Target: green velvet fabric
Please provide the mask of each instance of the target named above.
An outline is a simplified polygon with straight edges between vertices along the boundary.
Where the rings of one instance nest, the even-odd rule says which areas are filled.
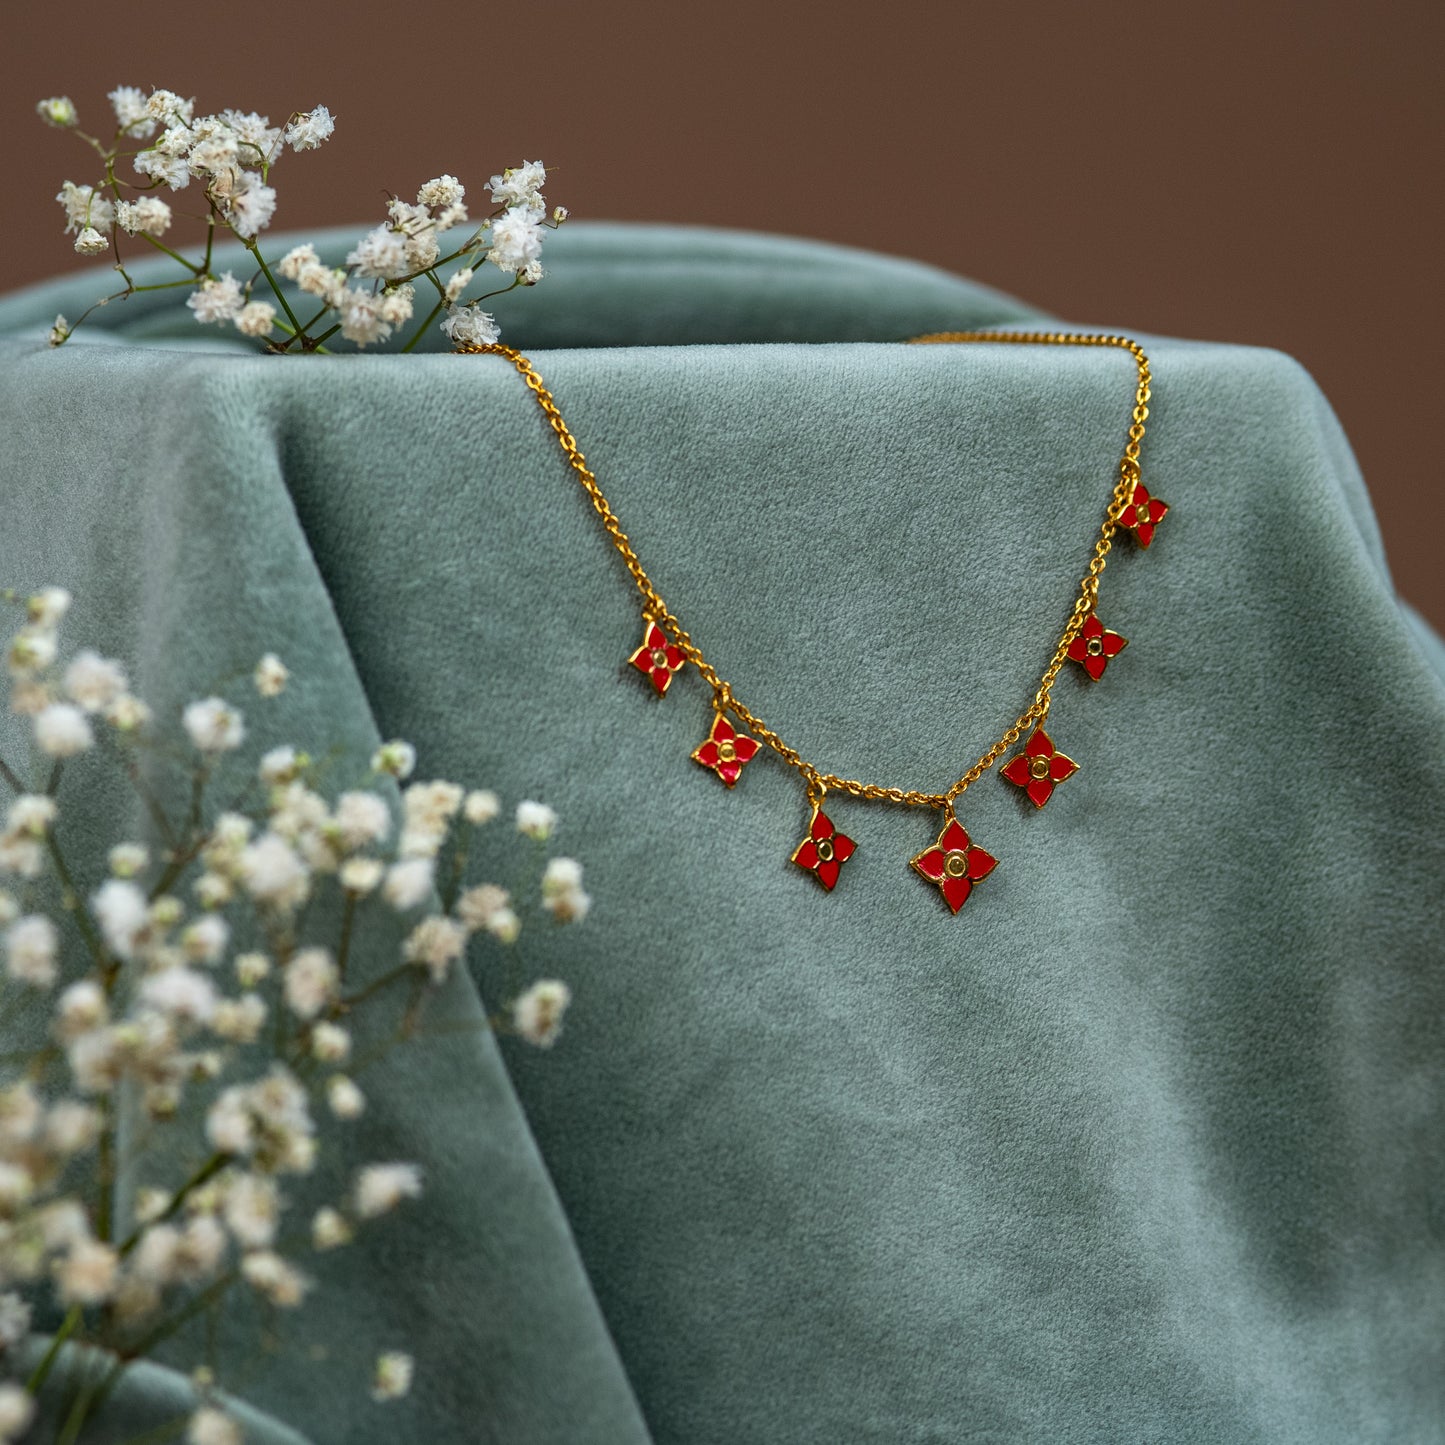
[[[527,974],[566,977],[576,996],[562,1040],[549,1052],[466,1035],[401,1057],[363,1125],[362,1152],[422,1161],[429,1198],[376,1233],[297,1322],[335,1367],[284,1357],[244,1392],[254,1406],[315,1442],[504,1441],[512,1445],[950,1445],[959,1441],[1426,1442],[1445,1439],[1445,978],[1442,974],[1445,647],[1393,590],[1367,491],[1328,403],[1297,363],[1275,352],[1141,335],[1155,373],[1143,477],[1172,508],[1148,551],[1121,535],[1101,581],[1099,617],[1130,642],[1097,684],[1070,663],[1055,687],[1049,734],[1081,767],[1039,811],[990,771],[959,802],[960,820],[1000,863],[955,917],[907,864],[937,833],[934,814],[829,797],[829,813],[859,845],[831,895],[788,861],[809,817],[797,776],[764,754],[731,792],[688,758],[711,723],[708,689],[689,668],[660,702],[623,661],[641,639],[637,593],[520,377],[499,357],[231,356],[163,294],[111,305],[91,342],[48,351],[43,330],[95,296],[99,272],[0,300],[0,579],[75,591],[71,637],[127,658],[143,696],[176,706],[274,648],[296,674],[277,742],[339,738],[357,769],[381,736],[413,740],[421,772],[552,803],[596,902],[584,925],[523,935]],[[1030,308],[931,268],[821,244],[701,229],[573,223],[549,241],[552,276],[499,309],[505,338],[531,354],[663,596],[743,700],[820,767],[905,788],[946,788],[1029,703],[1070,609],[1108,500],[1133,390],[1132,362],[1114,350],[896,344],[921,330],[1033,323]],[[358,1385],[369,1349],[418,1355],[415,1396],[383,1410]],[[443,1007],[473,1019],[500,965],[481,948]]]

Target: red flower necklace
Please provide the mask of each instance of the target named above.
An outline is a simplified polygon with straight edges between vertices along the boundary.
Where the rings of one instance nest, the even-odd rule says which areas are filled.
[[[740,702],[668,608],[643,567],[539,374],[523,354],[502,344],[463,344],[455,349],[462,354],[499,354],[509,359],[528,383],[643,598],[644,633],[627,662],[646,678],[659,699],[689,661],[712,690],[713,722],[708,735],[690,755],[731,790],[764,745],[802,776],[812,814],[805,834],[790,861],[809,873],[830,893],[858,845],[838,828],[823,807],[828,793],[938,811],[944,820],[934,844],[910,859],[910,867],[937,890],[952,913],[957,914],[977,884],[992,873],[999,860],[973,843],[955,814],[955,801],[1028,731],[1026,743],[998,770],[1039,811],[1080,767],[1058,749],[1043,726],[1051,707],[1051,689],[1066,660],[1075,660],[1096,683],[1126,644],[1126,638],[1105,628],[1096,612],[1100,577],[1117,529],[1129,530],[1141,548],[1148,548],[1169,507],[1145,488],[1140,476],[1139,456],[1151,392],[1149,360],[1136,342],[1118,335],[976,331],[934,333],[910,339],[916,343],[980,342],[1010,344],[1116,347],[1131,353],[1137,368],[1135,399],[1116,482],[1079,594],[1032,702],[978,761],[943,793],[927,793],[842,778],[814,767]]]

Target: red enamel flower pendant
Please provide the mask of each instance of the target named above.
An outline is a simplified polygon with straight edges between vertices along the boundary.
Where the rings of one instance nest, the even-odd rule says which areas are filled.
[[[756,755],[761,745],[753,738],[737,732],[721,712],[717,713],[708,739],[691,754],[692,758],[701,765],[714,771],[727,787],[732,788],[736,783],[744,765]]]
[[[955,915],[970,895],[973,884],[988,875],[996,866],[998,860],[980,848],[972,845],[967,832],[955,818],[949,817],[934,846],[914,857],[910,864],[921,876],[938,886],[945,901]]]
[[[800,843],[790,861],[812,872],[824,889],[830,891],[835,887],[842,864],[855,853],[856,845],[854,841],[836,830],[833,824],[820,807],[815,806],[807,837]]]
[[[1141,482],[1136,482],[1130,501],[1120,514],[1120,524],[1132,530],[1140,546],[1148,548],[1155,529],[1169,509],[1168,505],[1156,497],[1152,497]]]
[[[1095,614],[1091,612],[1085,622],[1080,635],[1069,644],[1066,656],[1084,666],[1091,679],[1098,681],[1102,676],[1110,659],[1118,654],[1127,643],[1127,639],[1115,632],[1105,629]]]
[[[1001,770],[1002,776],[1024,789],[1032,802],[1039,808],[1047,803],[1056,785],[1077,771],[1078,765],[1071,759],[1056,750],[1052,741],[1042,727],[1036,727],[1028,739],[1022,752],[1014,756]]]
[[[649,678],[659,697],[664,695],[674,676],[682,667],[686,659],[681,651],[668,640],[662,628],[649,620],[643,643],[628,658],[628,662]]]

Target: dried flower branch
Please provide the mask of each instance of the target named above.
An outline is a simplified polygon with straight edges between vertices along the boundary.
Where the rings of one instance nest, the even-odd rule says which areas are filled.
[[[202,324],[230,325],[271,352],[317,352],[337,333],[360,348],[386,340],[415,317],[417,281],[433,287],[437,301],[401,349],[410,352],[435,320],[453,342],[492,343],[500,334],[493,316],[481,309],[481,301],[542,280],[542,232],[559,227],[569,214],[563,206],[548,211],[542,192],[547,172],[540,161],[506,169],[488,183],[495,209],[471,227],[464,186],[448,173],[422,184],[413,203],[392,197],[387,220],[366,234],[338,269],[324,265],[310,244],[294,248],[273,265],[263,256],[258,239],[275,215],[279,198],[270,176],[285,151],[315,150],[334,132],[335,120],[324,105],[290,115],[284,125],[272,127],[267,116],[232,109],[197,117],[194,103],[171,91],[119,87],[109,94],[116,127],[106,142],[82,130],[76,108],[67,96],[40,101],[36,110],[49,125],[72,133],[94,152],[103,173],[89,184],[65,181],[58,195],[77,252],[90,258],[109,254],[126,287],[99,300],[75,324],[57,316],[50,343],[61,346],[96,307],[145,291],[190,287],[186,305]],[[171,205],[153,192],[187,190],[194,179],[204,204],[205,243],[202,258],[193,262],[162,240],[176,219]],[[172,257],[188,274],[178,281],[138,286],[128,273],[119,251],[122,234]],[[212,263],[217,230],[234,236],[250,253],[256,267],[249,277],[215,273]],[[489,262],[511,279],[507,285],[467,301],[478,268]],[[466,239],[443,256],[442,237],[466,226]],[[127,159],[139,182],[124,178],[119,167]],[[303,323],[297,311],[317,308]],[[449,277],[442,268],[461,262]]]
[[[417,753],[401,739],[376,749],[370,786],[322,796],[311,755],[288,744],[265,750],[251,774],[264,802],[216,804],[217,779],[234,773],[251,732],[240,705],[218,693],[190,702],[169,731],[131,690],[125,666],[88,649],[61,660],[60,632],[71,597],[56,587],[26,597],[0,593],[25,611],[6,648],[11,710],[29,728],[32,757],[0,759],[9,799],[0,812],[0,1014],[46,1008],[49,1043],[8,1057],[0,1074],[0,1354],[22,1339],[47,1292],[64,1315],[50,1349],[24,1383],[0,1385],[0,1442],[18,1437],[65,1345],[93,1345],[114,1361],[103,1382],[75,1403],[66,1439],[78,1439],[128,1365],[218,1312],[232,1293],[248,1290],[282,1311],[300,1309],[317,1286],[305,1257],[347,1247],[362,1230],[424,1195],[423,1166],[395,1159],[363,1165],[341,1197],[314,1197],[322,1137],[352,1126],[366,1111],[365,1079],[393,1050],[425,1036],[426,1003],[470,955],[509,948],[523,927],[509,889],[467,879],[473,838],[500,814],[499,798],[443,780],[411,781]],[[61,826],[84,809],[84,794],[64,784],[85,753],[116,761],[140,789],[143,757],[161,761],[178,745],[190,796],[184,819],[170,815],[156,790],[141,795],[157,836],[114,841],[96,860],[74,858]],[[482,1023],[546,1048],[555,1043],[571,994],[560,981],[539,980]],[[552,857],[541,874],[539,902],[557,924],[579,922],[591,908],[576,860]],[[415,917],[394,962],[360,972],[353,941],[369,919],[386,910]],[[210,1383],[188,1425],[191,1442],[226,1442],[241,1437]],[[382,1402],[411,1389],[413,1360],[393,1351],[377,1360],[371,1393]],[[339,933],[320,939],[308,932],[309,904],[334,888],[341,900]],[[553,809],[525,800],[516,809],[517,832],[540,844],[557,826]],[[248,679],[263,700],[284,695],[291,672],[268,652]],[[116,1200],[116,1183],[140,1174],[144,1181],[128,1200]]]

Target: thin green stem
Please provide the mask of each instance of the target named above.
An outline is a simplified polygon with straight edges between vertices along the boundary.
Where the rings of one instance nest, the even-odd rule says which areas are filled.
[[[143,779],[138,765],[133,757],[126,759],[127,772],[138,794],[146,806],[168,847],[174,848],[177,844],[175,832],[162,806]]]
[[[260,252],[259,246],[254,239],[248,240],[241,238],[262,272],[291,324],[299,332],[302,328],[298,320]]]
[[[57,1445],[74,1445],[87,1421],[95,1411],[99,1409],[116,1385],[127,1367],[127,1362],[117,1358],[97,1384],[86,1386],[76,1400],[61,1432],[57,1437]]]
[[[64,1344],[82,1323],[84,1310],[80,1304],[71,1306],[45,1354],[35,1367],[26,1383],[26,1389],[32,1396],[37,1394],[52,1370]]]
[[[430,328],[432,323],[447,303],[444,294],[424,320],[420,324],[412,337],[400,350],[403,354],[412,352],[423,336]]]
[[[121,300],[132,294],[178,288],[195,286],[195,276],[170,282],[141,285],[130,285],[127,291],[117,294]]]
[[[465,872],[468,856],[472,825],[463,823],[453,855],[451,874],[442,896],[443,912],[450,914],[454,906]]]
[[[169,1421],[148,1429],[139,1434],[128,1436],[119,1445],[165,1445],[179,1438],[187,1428],[193,1412],[188,1411],[184,1414],[174,1417]]]
[[[201,829],[204,790],[209,771],[203,764],[195,770],[192,780],[192,793],[187,828],[190,836],[182,847],[173,850],[173,855],[165,870],[149,892],[151,902],[165,893],[202,851],[210,840],[209,832]]]
[[[155,1219],[144,1226],[135,1227],[118,1248],[122,1258],[134,1249],[149,1223],[158,1223],[172,1218],[180,1209],[190,1194],[208,1181],[228,1165],[232,1156],[223,1152],[217,1152],[200,1165],[183,1184],[179,1186],[166,1206]]]
[[[95,149],[102,159],[109,161],[113,158],[98,139],[81,130],[76,126],[71,126],[71,132]]]
[[[199,830],[203,815],[203,798],[204,790],[209,774],[209,768],[203,764],[197,768],[193,776],[190,814],[188,822],[188,826],[193,835]]]
[[[482,301],[500,295],[506,294],[520,285],[524,284],[518,275],[513,280],[508,286],[500,288],[492,292],[486,293],[479,297],[473,298],[473,302],[468,304],[478,304]]]
[[[471,236],[468,241],[451,253],[433,262],[431,269],[438,269],[463,256],[473,251],[480,253],[483,234],[483,228],[479,228]]]
[[[0,775],[15,793],[24,794],[27,790],[18,775],[0,758]]]
[[[338,1007],[344,1010],[354,1009],[398,980],[415,971],[415,964],[403,963],[379,977],[356,994],[342,999]]]
[[[47,831],[46,837],[47,847],[68,898],[69,908],[74,914],[78,928],[97,966],[103,974],[108,976],[113,972],[114,966],[106,951],[102,940],[95,930],[83,902],[78,888],[65,860],[53,831]]]
[[[146,232],[139,232],[140,237],[154,248],[168,255],[192,272],[193,278],[205,274],[205,268],[196,265],[188,261],[180,254],[154,236]]]
[[[101,1102],[103,1121],[98,1144],[96,1220],[96,1234],[99,1241],[110,1242],[113,1231],[113,1201],[115,1174],[116,1123],[113,1097],[106,1097]]]
[[[398,1033],[353,1060],[347,1072],[353,1078],[359,1078],[368,1070],[383,1062],[399,1048],[415,1040],[452,1035],[507,1031],[508,1020],[505,1014],[498,1013],[479,1020],[462,1023],[441,1024],[430,1028],[400,1029]]]
[[[129,1361],[146,1356],[159,1344],[173,1335],[225,1294],[240,1278],[240,1270],[232,1270],[212,1283],[208,1288],[197,1295],[172,1318],[159,1324],[137,1342],[124,1350],[122,1359]]]
[[[298,331],[291,333],[293,338],[305,334],[326,315],[327,311],[332,309],[324,304]],[[290,343],[289,341],[282,349],[289,349]]]
[[[153,902],[165,893],[202,851],[209,840],[209,834],[202,834],[184,848],[174,855],[160,877],[149,892],[149,901]]]
[[[347,892],[337,953],[337,964],[338,984],[344,984],[348,960],[349,951],[358,899],[356,894]]]

